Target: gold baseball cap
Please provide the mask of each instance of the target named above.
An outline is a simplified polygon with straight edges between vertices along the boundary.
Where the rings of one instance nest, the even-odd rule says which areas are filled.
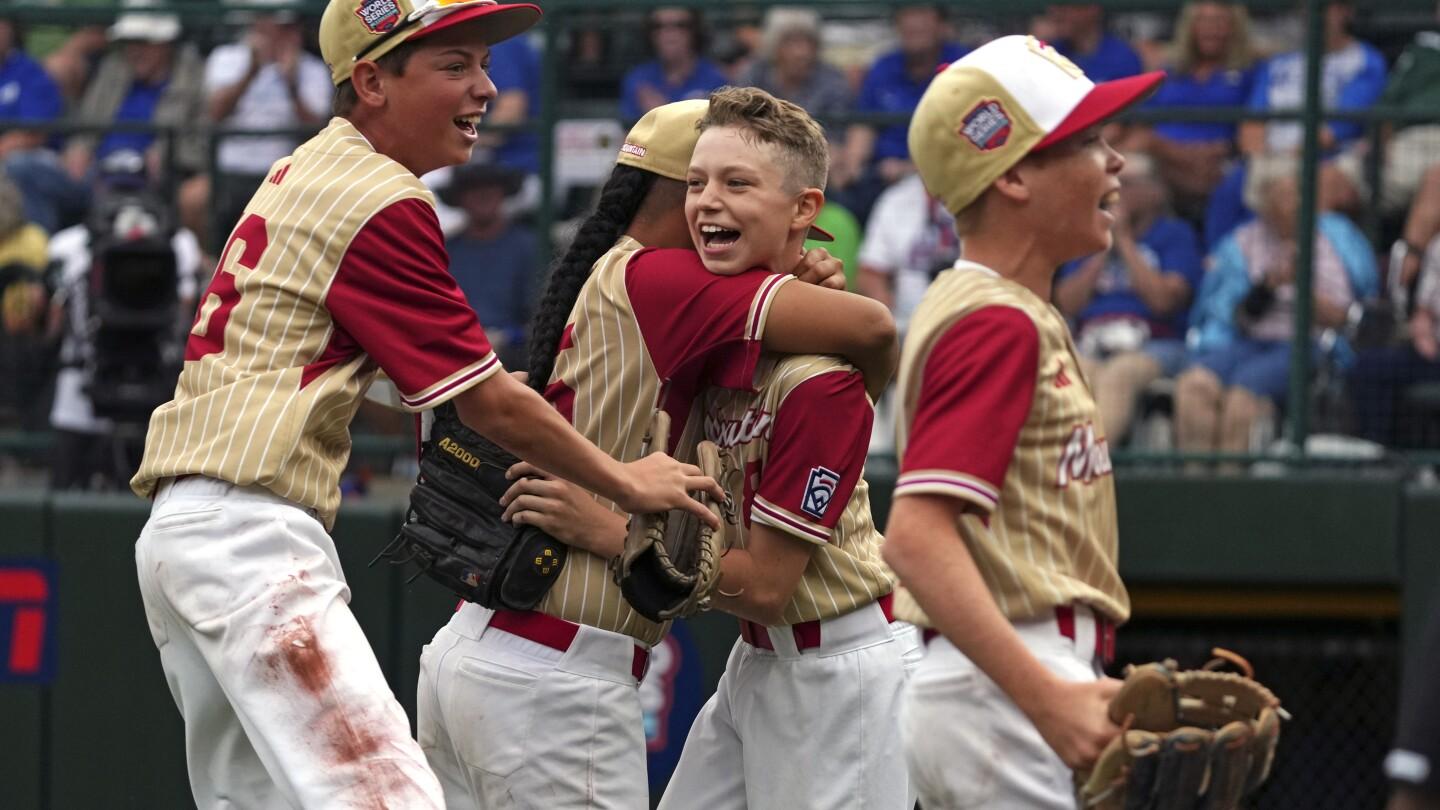
[[[322,56],[331,71],[333,83],[338,86],[350,78],[355,62],[362,58],[375,60],[404,42],[427,36],[468,21],[485,18],[487,24],[476,29],[486,45],[493,45],[521,33],[533,26],[542,15],[538,6],[526,3],[502,5],[493,0],[334,0],[329,0],[321,20],[319,38]]]
[[[1031,36],[1012,35],[991,41],[942,69],[930,83],[912,117],[908,135],[911,157],[927,190],[956,215],[981,196],[995,180],[1031,152],[1044,149],[1110,117],[1149,96],[1164,78],[1164,72],[1156,71],[1096,84],[1077,66],[1048,44]]]
[[[639,169],[680,182],[686,182],[691,157],[700,134],[699,123],[708,110],[708,99],[694,99],[674,102],[653,108],[642,116],[627,134],[617,156],[616,163]],[[835,238],[828,232],[812,225],[807,239],[832,242]]]

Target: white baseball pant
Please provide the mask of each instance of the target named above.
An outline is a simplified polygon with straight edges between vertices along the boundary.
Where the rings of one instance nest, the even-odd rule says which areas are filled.
[[[628,636],[584,625],[572,625],[575,634],[564,651],[492,626],[494,611],[466,602],[423,650],[418,696],[418,738],[442,784],[449,810],[567,810],[571,808],[634,810],[649,807],[645,740],[635,667],[637,657],[635,641]]]
[[[927,652],[907,687],[900,716],[910,773],[924,809],[1073,810],[1077,807],[1072,773],[1024,714],[1000,688],[943,636],[929,641]],[[1096,680],[1103,672],[1097,652],[1097,622],[1089,607],[1075,605],[1071,638],[1062,633],[1056,618],[1013,624],[1023,643],[1041,663],[1062,678],[1076,682]]]
[[[259,487],[242,487],[198,475],[162,483],[136,547],[137,572],[147,618],[173,697],[185,721],[187,760],[194,799],[200,808],[443,808],[441,792],[365,637],[348,608],[349,593],[333,542],[314,514]]]
[[[800,651],[791,626],[765,628],[773,651],[737,640],[716,691],[694,721],[675,771],[658,806],[663,810],[688,810],[692,808],[751,810],[911,810],[915,799],[907,777],[898,721],[902,689],[919,641],[913,627],[902,623],[891,624],[876,603],[820,624],[820,645]]]

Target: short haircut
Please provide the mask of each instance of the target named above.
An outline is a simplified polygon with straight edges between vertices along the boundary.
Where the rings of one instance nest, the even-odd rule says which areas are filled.
[[[773,146],[778,150],[788,186],[797,191],[804,188],[825,189],[829,165],[829,147],[825,134],[817,122],[801,107],[755,87],[723,87],[710,94],[708,111],[697,125],[701,132],[714,127],[736,127],[756,142]]]
[[[418,50],[418,43],[407,41],[373,60],[380,69],[392,75],[399,76],[403,74],[409,59]],[[347,78],[344,82],[337,86],[332,97],[332,116],[347,117],[358,103],[358,97],[351,79]]]

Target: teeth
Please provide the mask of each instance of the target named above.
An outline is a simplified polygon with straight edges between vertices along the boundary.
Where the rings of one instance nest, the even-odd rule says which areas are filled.
[[[460,116],[455,119],[457,122],[469,124],[473,126],[479,123],[482,117],[481,114],[471,114],[473,115]]]
[[[718,233],[730,230],[717,225],[701,225],[700,229],[702,233]]]

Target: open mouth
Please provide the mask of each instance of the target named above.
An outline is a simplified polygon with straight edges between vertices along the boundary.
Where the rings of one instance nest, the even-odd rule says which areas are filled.
[[[703,243],[706,248],[720,249],[732,246],[740,237],[740,231],[724,228],[719,225],[701,225],[699,229]]]
[[[1098,207],[1109,214],[1119,200],[1121,193],[1117,190],[1112,190],[1102,197]]]
[[[478,113],[469,115],[457,117],[451,120],[454,124],[466,137],[471,138],[475,137],[477,133],[477,126],[483,115]]]

